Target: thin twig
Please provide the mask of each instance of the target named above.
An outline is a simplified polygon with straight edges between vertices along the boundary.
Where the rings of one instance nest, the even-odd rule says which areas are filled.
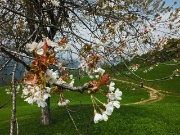
[[[73,123],[75,128],[79,135],[82,135],[79,131],[73,118],[70,113],[68,108],[67,107],[66,105],[66,109]]]
[[[7,100],[5,104],[4,102],[4,104],[0,106],[0,110],[1,109],[7,105],[11,100],[11,96],[8,101]]]
[[[1,72],[9,63],[12,59],[11,57],[10,59],[5,62],[0,69]]]

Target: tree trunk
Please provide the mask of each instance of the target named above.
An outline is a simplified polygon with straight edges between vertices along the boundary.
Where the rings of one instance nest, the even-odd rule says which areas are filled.
[[[47,106],[43,108],[41,106],[41,112],[40,121],[41,125],[47,125],[51,124],[51,120],[50,109],[50,98],[49,98],[46,100]]]

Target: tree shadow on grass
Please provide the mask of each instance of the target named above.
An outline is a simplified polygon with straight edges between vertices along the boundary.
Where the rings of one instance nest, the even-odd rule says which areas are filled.
[[[80,110],[76,112],[71,112],[71,116],[72,116],[80,133],[90,135],[129,135],[158,134],[162,135],[167,134],[171,131],[171,133],[177,133],[178,126],[172,124],[178,124],[173,119],[171,122],[171,117],[166,117],[166,113],[164,112],[163,107],[153,104],[150,105],[132,105],[126,106],[122,105],[120,109],[115,109],[112,115],[107,122],[102,121],[97,124],[94,124],[93,119],[93,109],[92,105],[84,105],[79,109],[79,107],[79,105],[69,106],[69,108],[75,111],[76,110]],[[27,117],[19,117],[19,130],[20,134],[33,135],[77,135],[78,133],[75,128],[73,123],[69,115],[64,107],[56,107],[51,110],[52,119],[53,123],[47,126],[40,126],[39,121],[40,111]],[[9,125],[6,125],[0,132],[6,134],[8,130]],[[167,112],[170,113],[170,110]]]

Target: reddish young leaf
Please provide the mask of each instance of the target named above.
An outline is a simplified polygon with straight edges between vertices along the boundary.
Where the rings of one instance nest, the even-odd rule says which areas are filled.
[[[33,74],[29,74],[29,76],[28,74],[24,81],[25,84],[31,84],[29,85],[34,86],[36,84],[38,76],[35,74],[33,77]]]
[[[31,83],[32,87],[33,86],[36,84],[37,80],[37,75],[35,74],[33,79]]]
[[[106,85],[109,81],[109,74],[105,74],[107,75],[104,75],[100,81],[100,85]]]
[[[60,41],[59,39],[58,45],[63,45],[67,43],[67,37],[63,37]]]
[[[45,38],[44,40],[43,38],[44,44],[42,48],[44,51],[42,56],[46,57],[46,55],[48,51],[48,47],[49,47]]]

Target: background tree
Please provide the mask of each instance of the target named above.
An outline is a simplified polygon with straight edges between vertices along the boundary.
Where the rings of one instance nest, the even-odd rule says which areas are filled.
[[[2,0],[0,8],[1,21],[0,24],[0,37],[1,41],[0,50],[1,59],[3,59],[1,63],[1,73],[5,73],[6,67],[10,67],[8,72],[11,77],[12,74],[12,80],[11,82],[13,102],[12,121],[12,134],[15,121],[15,106],[16,84],[18,84],[22,78],[17,75],[26,70],[40,77],[39,70],[33,69],[31,65],[36,65],[31,61],[36,61],[37,59],[41,59],[41,55],[47,59],[54,60],[48,63],[45,67],[39,64],[37,67],[41,67],[41,70],[47,71],[51,64],[56,65],[56,70],[58,65],[62,64],[67,67],[77,67],[77,63],[81,63],[80,66],[92,79],[96,72],[100,73],[103,72],[97,69],[103,64],[98,61],[104,61],[111,65],[120,61],[130,60],[135,56],[150,51],[163,48],[169,36],[179,37],[178,29],[180,25],[179,20],[179,9],[173,9],[173,5],[169,7],[165,7],[165,2],[161,0],[150,0],[146,1],[142,0],[105,0],[84,1],[54,0],[8,0],[10,1]],[[50,105],[49,96],[46,100],[47,104],[46,108],[41,106],[41,124],[46,125],[51,123],[49,109]],[[68,85],[61,85],[54,83],[59,88],[64,88],[79,91],[97,86],[92,82],[76,89]],[[99,83],[106,83],[107,76],[100,76],[101,79]],[[42,39],[45,39],[40,48],[37,47],[33,48],[31,47],[41,43]],[[20,73],[18,66],[20,63],[23,67]],[[60,71],[66,75],[65,68]],[[62,63],[55,63],[56,60]],[[55,53],[51,57],[51,53]],[[47,81],[47,88],[49,85]],[[70,45],[69,49],[66,48]]]

